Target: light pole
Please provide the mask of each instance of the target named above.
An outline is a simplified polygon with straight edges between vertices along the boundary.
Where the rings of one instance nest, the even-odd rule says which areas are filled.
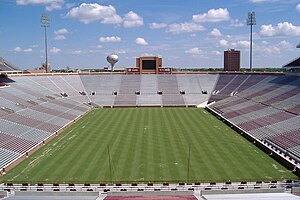
[[[253,44],[252,39],[252,26],[255,25],[256,25],[256,21],[255,12],[248,12],[247,26],[248,25],[250,25],[250,71],[252,71],[252,42]]]
[[[46,72],[47,74],[48,72],[48,58],[47,43],[47,27],[51,26],[50,25],[51,20],[50,19],[48,15],[49,14],[43,13],[41,17],[41,26],[44,27],[45,33],[45,55],[46,59],[45,63],[46,67],[45,66]]]

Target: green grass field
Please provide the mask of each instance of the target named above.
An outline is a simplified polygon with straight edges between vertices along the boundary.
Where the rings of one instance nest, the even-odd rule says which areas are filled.
[[[222,181],[293,179],[297,178],[293,174],[209,113],[205,109],[185,108],[116,108],[112,109],[96,109],[92,111],[72,126],[67,128],[64,132],[9,172],[3,177],[4,181],[51,182],[111,182],[125,181],[130,183],[134,181],[143,182],[155,181],[162,182],[167,181],[171,182]],[[189,157],[189,145],[190,147],[190,160]],[[188,160],[190,161],[188,170]]]

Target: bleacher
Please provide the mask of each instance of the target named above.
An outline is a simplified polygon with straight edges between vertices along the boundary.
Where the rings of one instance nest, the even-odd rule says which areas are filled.
[[[264,87],[264,82],[268,81],[268,78],[274,79],[273,78],[272,76],[262,75],[247,75],[239,74],[241,75],[227,74],[220,74],[212,95],[209,101],[210,102],[218,101],[228,97],[231,96],[238,94],[246,89],[250,91],[252,90],[250,89],[253,85],[260,84]],[[256,87],[255,92],[257,89]]]
[[[0,71],[21,71],[17,68],[19,67],[17,67],[3,58],[1,56],[0,58]]]
[[[185,93],[186,94],[182,95],[183,99],[184,99],[185,105],[197,105],[204,102],[208,101],[211,91],[213,91],[214,85],[215,84],[218,77],[218,75],[214,75],[204,74],[206,75],[200,74],[177,74],[178,90],[180,91],[184,91]]]
[[[115,92],[119,92],[121,81],[122,79],[122,75],[80,75],[80,78],[83,85],[87,94],[87,97],[91,99],[89,100],[94,103],[100,107],[105,107],[103,106],[111,107],[114,105],[115,97],[116,96],[111,93]]]
[[[27,153],[36,146],[46,140],[68,124],[72,122],[78,117],[91,108],[83,104],[89,99],[78,92],[84,90],[82,83],[79,76],[73,77],[67,77],[55,76],[51,77],[45,76],[39,77],[21,76],[10,78],[9,86],[0,90],[0,152],[0,169],[4,168],[10,163],[21,156]],[[65,91],[69,96],[65,97],[60,94]]]
[[[218,75],[203,75],[199,74],[195,75],[166,75],[162,74],[160,75],[146,74],[144,75],[94,75],[90,76],[84,75],[80,75],[83,84],[88,96],[91,100],[94,103],[100,107],[127,106],[187,106],[191,105],[195,106],[207,101],[215,84]],[[184,91],[186,94],[180,94],[180,91]],[[207,94],[202,94],[203,90],[207,92]],[[197,87],[193,86],[197,83]]]
[[[270,75],[259,78],[251,85],[233,96],[228,95],[229,90],[226,97],[209,106],[209,108],[236,126],[245,131],[253,137],[261,141],[269,141],[285,151],[289,156],[291,154],[300,158],[300,148],[299,144],[300,122],[300,92],[299,88],[300,84],[300,77],[295,76]],[[217,86],[220,90],[225,87],[223,82],[220,82],[220,86]],[[212,97],[210,101],[220,99]],[[233,92],[235,87],[230,87]],[[226,87],[231,84],[230,81]]]
[[[157,81],[157,76],[153,74],[148,74],[150,75],[145,75],[141,76],[140,93],[141,94],[137,96],[137,105],[140,106],[161,106],[162,104],[162,102],[161,95],[157,95],[158,88]]]
[[[141,76],[132,75],[128,75],[126,76],[122,76],[121,82],[120,85],[119,92],[117,92],[114,103],[114,106],[136,106],[136,100],[137,94],[134,93],[139,92],[140,92],[141,78]]]

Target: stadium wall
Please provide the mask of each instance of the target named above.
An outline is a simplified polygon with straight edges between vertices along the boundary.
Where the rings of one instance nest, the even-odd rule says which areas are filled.
[[[110,74],[117,75],[126,75],[126,73],[124,72],[112,72],[114,73],[108,72],[82,72],[76,73],[78,72],[74,73],[33,73],[11,74],[7,74],[8,77],[28,76],[61,76],[80,75],[112,75]],[[173,71],[172,74],[239,74],[258,75],[286,75],[286,73],[282,72],[225,72],[221,71],[217,72],[203,71]]]

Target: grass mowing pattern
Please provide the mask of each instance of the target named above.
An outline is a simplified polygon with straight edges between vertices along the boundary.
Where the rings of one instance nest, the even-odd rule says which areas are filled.
[[[115,108],[113,109],[96,109],[92,111],[26,160],[5,175],[3,179],[7,181],[60,182],[84,182],[89,181],[110,182],[108,147],[110,151],[113,182],[122,181],[137,181],[142,182],[155,181],[164,182],[162,181],[186,182],[188,178],[190,182],[201,181],[254,180],[295,179],[295,176],[278,163],[220,121],[203,109],[179,108]],[[189,178],[187,177],[188,165],[188,154],[189,144],[191,149],[190,158]]]

